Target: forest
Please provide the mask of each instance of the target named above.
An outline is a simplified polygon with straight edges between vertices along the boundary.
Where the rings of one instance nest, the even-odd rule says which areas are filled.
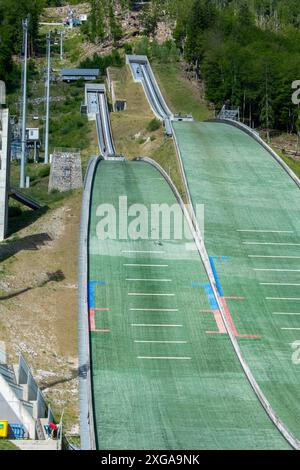
[[[144,8],[141,14],[141,20],[144,35],[153,40],[159,21],[167,22],[172,27],[174,42],[179,52],[173,56],[186,61],[189,67],[194,70],[205,86],[205,97],[218,110],[225,104],[231,107],[238,107],[243,121],[256,127],[271,128],[292,132],[299,129],[298,107],[292,103],[292,81],[300,79],[300,0],[151,0]],[[16,80],[16,66],[12,57],[20,55],[22,38],[21,20],[29,14],[30,18],[29,36],[30,40],[30,54],[34,55],[38,46],[38,18],[44,6],[53,6],[65,3],[61,0],[0,0],[0,78],[7,82],[8,87],[12,87]],[[116,13],[116,5],[125,15],[136,3],[132,0],[90,0],[91,10],[88,22],[84,25],[82,31],[88,40],[98,43],[108,36],[117,45],[123,34],[120,18]]]
[[[171,25],[175,43],[181,56],[204,82],[206,99],[214,105],[217,111],[225,104],[234,108],[239,107],[242,120],[253,127],[273,128],[291,132],[299,130],[298,107],[292,103],[292,82],[300,78],[300,1],[294,0],[151,0],[144,8],[141,14],[141,21],[145,35],[153,40],[159,21],[164,21]],[[122,10],[130,9],[134,2],[130,0],[91,0],[91,15],[84,31],[91,41],[98,42],[109,34],[116,44],[122,35],[121,25],[114,14],[114,7],[117,2]]]
[[[17,81],[21,81],[19,77],[20,71],[12,57],[20,55],[22,47],[22,20],[27,17],[30,19],[29,24],[29,52],[32,57],[34,55],[38,46],[38,24],[39,16],[45,5],[44,0],[0,0],[0,79],[5,81],[9,89],[14,87]]]
[[[279,0],[225,1],[192,0],[186,15],[182,15],[182,5],[178,4],[178,9],[172,12],[176,19],[174,35],[177,44],[186,60],[195,67],[200,77],[204,80],[207,100],[213,102],[218,110],[225,102],[234,107],[240,106],[242,119],[248,124],[269,128],[274,128],[291,132],[298,128],[298,108],[291,101],[291,85],[293,81],[300,78],[300,55],[299,51],[300,37],[299,23],[300,15],[300,6],[298,1]]]

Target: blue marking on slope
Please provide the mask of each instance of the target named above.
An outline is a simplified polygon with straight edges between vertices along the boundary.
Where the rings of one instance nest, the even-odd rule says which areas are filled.
[[[95,283],[97,285],[104,285],[109,284],[105,281],[96,281],[92,280],[88,282],[88,300],[89,308],[95,308],[95,302],[94,287]]]
[[[218,305],[213,292],[211,285],[208,283],[204,285],[204,288],[207,295],[210,306],[212,310],[218,310]]]
[[[213,292],[211,285],[208,283],[192,282],[192,286],[199,286],[204,287],[204,289],[208,299],[208,301],[212,310],[218,310],[218,305]]]
[[[93,281],[89,281],[88,286],[88,302],[89,308],[95,308],[94,290],[94,283]]]
[[[216,269],[214,264],[213,257],[209,256],[209,259],[210,263],[213,273],[215,279],[218,292],[221,297],[223,297],[223,291],[218,277]]]

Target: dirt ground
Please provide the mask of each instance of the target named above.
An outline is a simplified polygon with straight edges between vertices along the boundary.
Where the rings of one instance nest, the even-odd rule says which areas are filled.
[[[9,363],[17,363],[17,353],[20,351],[33,369],[34,376],[49,401],[58,419],[64,409],[66,430],[77,429],[78,423],[77,345],[77,263],[78,241],[81,195],[79,191],[65,201],[64,205],[51,211],[0,245],[0,339],[6,343]]]
[[[46,21],[56,19],[61,21],[65,20],[68,14],[68,9],[71,8],[75,10],[76,14],[88,14],[90,11],[90,6],[89,2],[82,2],[75,5],[71,5],[67,4],[59,7],[51,7],[45,8],[41,17],[41,21]]]
[[[281,133],[277,135],[271,135],[271,144],[276,150],[281,152],[291,157],[296,161],[300,161],[300,140],[296,134]],[[266,140],[266,132],[263,130],[260,131],[260,136]]]

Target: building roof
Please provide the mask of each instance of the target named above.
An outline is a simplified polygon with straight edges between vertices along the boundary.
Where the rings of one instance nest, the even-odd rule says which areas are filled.
[[[75,68],[65,68],[60,70],[60,75],[67,76],[98,76],[100,73],[99,69],[93,69]]]

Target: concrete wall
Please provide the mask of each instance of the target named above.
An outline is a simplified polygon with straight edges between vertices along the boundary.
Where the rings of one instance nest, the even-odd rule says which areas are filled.
[[[125,99],[119,98],[116,97],[115,88],[115,86],[110,73],[109,68],[107,68],[107,84],[109,92],[111,93],[113,110],[115,112],[125,111],[127,107],[127,102]]]
[[[6,407],[6,411],[11,415],[16,422],[21,422],[28,433],[31,439],[36,439],[36,432],[35,421],[30,413],[18,398],[12,389],[0,374],[0,385],[2,404]],[[5,409],[3,407],[0,411],[4,413]],[[3,416],[2,419],[8,419]]]
[[[0,391],[0,419],[4,419],[9,421],[9,423],[19,424],[23,424],[22,423],[21,421],[17,415],[10,406],[8,402],[5,400],[4,396],[3,396]]]
[[[10,153],[10,147],[9,124],[9,113],[8,109],[0,109],[0,242],[5,238],[7,230],[8,204],[9,181]]]

